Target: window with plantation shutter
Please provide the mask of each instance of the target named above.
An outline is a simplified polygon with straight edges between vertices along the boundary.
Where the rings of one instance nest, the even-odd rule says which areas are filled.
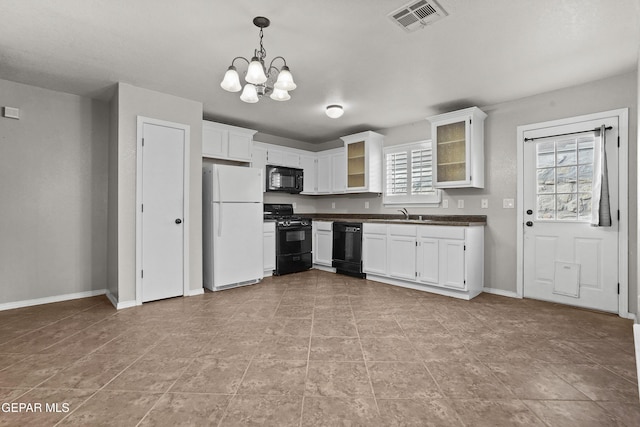
[[[391,153],[386,156],[386,172],[387,176],[386,187],[386,193],[392,195],[402,195],[407,193],[407,188],[408,174],[407,167],[408,157],[406,152],[399,152],[397,153]]]
[[[440,192],[432,187],[432,154],[431,141],[421,141],[415,143],[392,146],[384,149],[384,162],[385,181],[384,204],[421,204],[426,205],[440,203]]]

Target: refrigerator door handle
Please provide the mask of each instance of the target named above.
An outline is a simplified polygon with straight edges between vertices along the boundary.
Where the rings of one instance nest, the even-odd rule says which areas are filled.
[[[219,200],[218,209],[219,213],[218,218],[218,237],[220,237],[222,232],[222,220],[223,222],[222,213],[223,209],[222,208],[222,196],[221,189],[220,174],[220,170],[218,169],[216,170],[217,176],[218,194]]]

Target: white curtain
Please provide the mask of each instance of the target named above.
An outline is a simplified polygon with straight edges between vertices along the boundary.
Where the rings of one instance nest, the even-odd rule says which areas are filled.
[[[606,155],[606,126],[602,125],[598,131],[596,131],[596,136],[600,136],[599,150],[594,150],[594,171],[592,205],[592,216],[591,225],[597,227],[609,227],[612,225],[610,208],[609,191],[608,175]]]

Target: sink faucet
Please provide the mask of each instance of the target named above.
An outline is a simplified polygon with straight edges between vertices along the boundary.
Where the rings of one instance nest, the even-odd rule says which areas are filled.
[[[410,216],[406,208],[402,208],[401,210],[397,210],[402,213],[403,213],[406,220],[407,220],[411,217]]]

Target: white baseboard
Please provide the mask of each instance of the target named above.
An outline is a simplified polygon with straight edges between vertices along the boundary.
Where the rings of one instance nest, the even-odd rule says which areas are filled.
[[[509,291],[495,288],[485,288],[487,287],[483,288],[483,292],[508,297],[521,299],[522,298],[517,295],[517,293],[513,291]]]
[[[135,300],[120,302],[118,302],[115,296],[108,290],[107,289],[106,294],[106,295],[112,304],[117,310],[129,308],[136,306],[137,304]]]
[[[18,301],[0,304],[0,311],[26,307],[38,305],[58,302],[77,299],[90,297],[100,295],[104,295],[106,292],[105,288],[100,290],[97,290],[68,294],[54,296],[34,299]]]
[[[193,289],[189,290],[187,294],[184,296],[195,296],[204,294],[204,288],[200,288],[196,289]]]

